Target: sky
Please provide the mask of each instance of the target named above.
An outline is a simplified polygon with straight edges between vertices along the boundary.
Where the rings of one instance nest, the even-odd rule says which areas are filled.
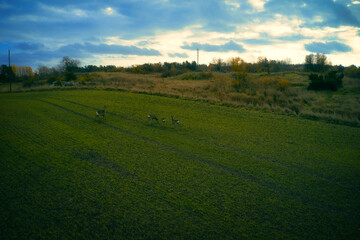
[[[291,59],[294,64],[303,63],[306,55],[313,53],[324,53],[333,64],[347,66],[354,64],[360,67],[360,1],[348,0],[168,0],[111,0],[107,1],[93,0],[0,0],[0,64],[8,64],[8,49],[11,49],[11,63],[16,65],[30,66],[34,69],[40,66],[56,66],[65,55],[80,60],[82,65],[105,65],[128,66],[147,63],[197,61],[197,49],[199,49],[199,64],[208,64],[215,59],[220,58],[226,60],[232,57],[240,57],[248,62],[256,62],[259,56],[277,60]]]

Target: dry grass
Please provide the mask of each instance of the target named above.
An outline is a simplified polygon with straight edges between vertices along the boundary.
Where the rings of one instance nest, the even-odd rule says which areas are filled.
[[[206,74],[206,79],[202,80],[197,77],[202,75],[194,73],[186,73],[182,75],[166,78],[162,78],[160,74],[109,73],[99,73],[79,74],[78,79],[81,84],[72,87],[78,88],[115,89],[124,90],[132,92],[144,92],[177,96],[181,97],[227,104],[238,106],[244,106],[303,116],[309,118],[330,120],[360,127],[360,79],[344,78],[344,88],[336,92],[315,92],[306,90],[309,82],[306,74],[298,73],[280,73],[275,75],[253,74],[248,74],[245,80],[236,80],[231,73],[218,73]],[[69,88],[67,87],[51,87],[47,85],[42,85],[29,88],[31,90],[36,90],[58,88]],[[14,91],[19,91],[24,90],[18,85]],[[193,81],[189,76],[195,76]]]

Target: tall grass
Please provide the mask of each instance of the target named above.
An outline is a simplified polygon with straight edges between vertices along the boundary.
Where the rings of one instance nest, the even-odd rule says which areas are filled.
[[[308,118],[331,120],[357,126],[360,126],[360,83],[359,79],[344,78],[344,87],[336,92],[318,92],[308,91],[307,88],[309,82],[307,74],[291,72],[268,75],[260,74],[249,74],[238,76],[231,73],[220,73],[216,72],[210,73],[189,72],[181,75],[167,78],[162,78],[160,74],[153,74],[111,73],[97,73],[79,74],[78,80],[82,83],[72,88],[88,88],[105,89],[124,90],[132,92],[144,92],[168,95],[240,106],[251,107],[301,116]],[[55,87],[43,84],[39,84],[27,88],[17,87],[16,91],[27,90],[45,89],[58,88],[70,88],[68,87]]]

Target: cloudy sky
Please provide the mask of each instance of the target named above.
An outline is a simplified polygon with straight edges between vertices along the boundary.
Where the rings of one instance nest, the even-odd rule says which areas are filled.
[[[57,65],[63,56],[79,59],[83,64],[127,66],[146,63],[196,61],[196,49],[200,50],[200,63],[208,64],[215,58],[227,59],[238,56],[249,62],[256,61],[258,57],[264,56],[270,59],[282,60],[288,58],[294,63],[303,63],[306,55],[312,53],[325,53],[333,64],[340,64],[347,66],[353,64],[360,66],[360,1],[346,0],[185,0],[112,0],[108,1],[90,0],[0,0],[0,64],[7,64],[8,49],[11,49],[13,64],[31,66],[35,68],[41,65]]]

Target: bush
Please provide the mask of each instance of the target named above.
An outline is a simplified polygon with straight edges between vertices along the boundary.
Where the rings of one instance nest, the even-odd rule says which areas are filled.
[[[270,77],[269,76],[261,78],[260,83],[263,85],[268,86],[275,85],[277,81],[277,78],[275,77]]]
[[[34,85],[35,83],[35,78],[33,77],[27,77],[22,84],[23,87],[30,87]]]
[[[355,66],[351,66],[349,67],[344,70],[344,74],[349,77],[354,78],[360,78],[360,68],[358,68]]]
[[[72,71],[66,71],[65,74],[65,81],[72,81],[77,79],[77,78],[76,74]]]
[[[50,75],[48,77],[46,82],[49,84],[53,84],[54,82],[61,81],[61,78],[58,72],[55,72]]]
[[[183,73],[182,71],[174,70],[169,70],[165,72],[160,76],[164,78],[171,77],[179,75]]]
[[[342,87],[342,80],[344,76],[343,74],[340,74],[336,71],[329,71],[325,76],[321,75],[318,75],[313,73],[309,75],[309,80],[311,81],[308,87],[309,90],[329,90],[336,91],[337,89]]]
[[[290,85],[290,81],[286,79],[280,78],[282,79],[278,79],[276,86],[280,91],[285,91],[287,90],[289,85]]]
[[[199,73],[189,73],[185,74],[182,78],[182,80],[206,80],[212,78],[213,76],[212,72],[201,72]]]
[[[235,90],[236,92],[240,92],[242,89],[243,91],[248,88],[249,82],[247,79],[239,79],[237,80],[233,80],[232,85],[232,86]]]
[[[209,79],[213,77],[213,73],[211,72],[202,72],[200,73],[201,79]]]

